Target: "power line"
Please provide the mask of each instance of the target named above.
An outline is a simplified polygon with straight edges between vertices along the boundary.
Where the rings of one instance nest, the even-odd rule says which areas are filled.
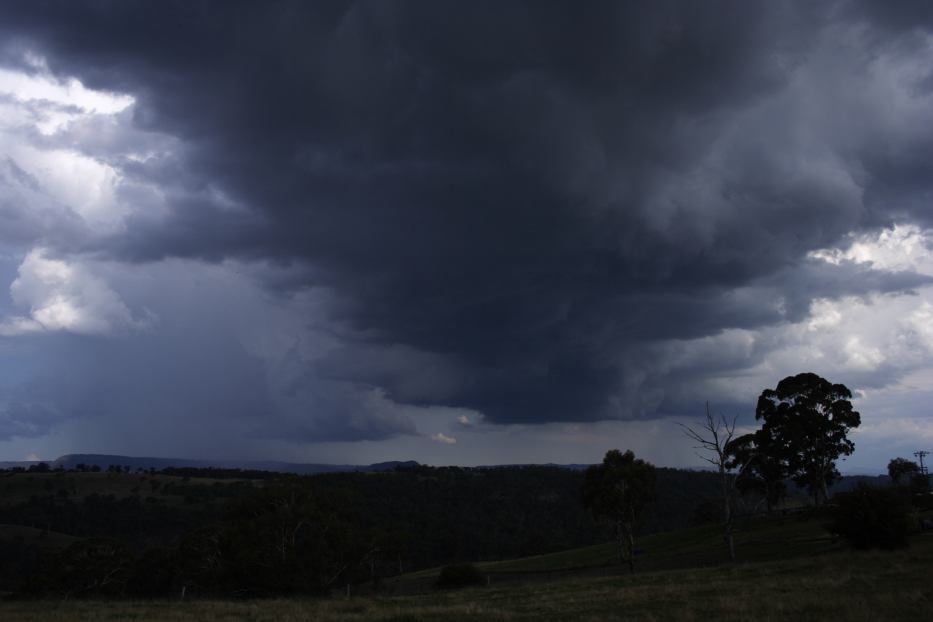
[[[914,456],[918,457],[919,463],[920,473],[925,476],[927,473],[927,469],[924,464],[924,457],[930,454],[928,453],[930,452],[921,450],[921,451],[914,452]]]

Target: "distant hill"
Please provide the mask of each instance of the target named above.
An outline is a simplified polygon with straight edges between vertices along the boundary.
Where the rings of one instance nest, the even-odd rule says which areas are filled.
[[[399,467],[409,468],[421,465],[416,461],[391,461],[362,465],[307,463],[295,463],[275,461],[213,460],[153,457],[137,457],[103,454],[67,454],[47,463],[53,468],[73,469],[79,464],[99,467],[103,470],[112,465],[127,466],[132,470],[142,469],[187,468],[212,468],[266,471],[304,475],[327,473],[358,472],[380,472],[391,471]],[[890,478],[886,475],[845,475],[830,487],[830,492],[842,492],[852,489],[859,481],[875,486],[890,486]],[[591,465],[585,464],[562,464],[549,463],[540,465],[518,464],[487,465],[479,468],[508,468],[540,466],[562,468],[574,471],[583,471]],[[9,469],[15,467],[28,467],[41,461],[0,461],[0,469]],[[708,468],[681,469],[679,470],[698,472],[713,472]],[[788,480],[788,489],[793,492],[797,488]]]
[[[0,461],[0,469],[9,469],[17,467],[21,467],[26,468],[32,465],[38,463],[35,461]]]
[[[132,470],[141,469],[145,470],[154,469],[159,470],[171,467],[180,468],[187,467],[256,470],[300,474],[332,473],[341,472],[374,472],[391,471],[398,467],[408,467],[419,466],[416,461],[394,461],[365,465],[344,465],[297,463],[270,461],[204,460],[178,458],[140,457],[100,454],[68,454],[48,463],[53,468],[73,469],[78,465],[97,466],[104,470],[113,465],[128,467]],[[28,466],[37,462],[0,462],[0,468],[10,468],[16,466]]]

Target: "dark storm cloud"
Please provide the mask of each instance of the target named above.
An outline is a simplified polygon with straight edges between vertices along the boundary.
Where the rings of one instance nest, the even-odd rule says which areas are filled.
[[[191,300],[191,292],[181,292],[161,306],[158,325],[118,338],[39,334],[21,337],[19,352],[0,352],[0,362],[12,361],[28,371],[26,381],[7,378],[0,388],[0,439],[41,436],[68,423],[80,422],[69,434],[76,445],[94,447],[112,440],[143,451],[156,446],[162,451],[227,456],[240,454],[256,441],[287,438],[293,441],[327,441],[381,439],[398,434],[416,432],[406,414],[365,385],[321,378],[292,351],[271,364],[244,346],[210,305]],[[223,296],[214,291],[206,296],[213,304]],[[236,299],[227,291],[227,304]]]
[[[40,404],[13,402],[0,410],[0,440],[7,440],[14,437],[22,437],[26,438],[42,436],[49,433],[55,426],[66,419],[62,414],[55,412]]]
[[[269,410],[269,396],[258,390],[264,371],[258,361],[244,352],[241,345],[202,328],[198,334],[180,334],[170,338],[149,334],[130,339],[97,339],[67,335],[54,340],[44,335],[32,337],[31,355],[19,357],[18,363],[37,366],[39,371],[29,380],[4,393],[19,399],[0,413],[0,436],[39,436],[72,420],[82,422],[72,441],[79,446],[94,447],[116,434],[138,447],[150,443],[191,452],[217,453],[241,451],[243,442],[228,430],[244,435],[256,428],[256,417]],[[22,429],[28,424],[32,433],[24,434]]]
[[[492,422],[592,419],[626,415],[624,354],[652,341],[704,337],[728,328],[753,328],[804,319],[813,298],[911,290],[926,283],[925,277],[808,261],[807,252],[839,243],[846,234],[903,220],[928,222],[931,179],[933,141],[920,137],[907,147],[886,145],[867,130],[862,140],[846,135],[830,158],[816,162],[791,131],[795,108],[779,104],[800,72],[847,23],[873,22],[875,9],[852,4],[748,2],[476,2],[472,3],[128,2],[13,2],[0,9],[0,21],[11,63],[27,48],[44,55],[55,73],[78,76],[88,87],[132,93],[136,129],[177,137],[172,154],[145,163],[117,162],[127,179],[159,185],[171,204],[168,218],[136,212],[118,236],[93,243],[96,250],[119,260],[142,262],[166,257],[267,259],[301,266],[291,287],[312,282],[333,287],[340,303],[333,314],[355,327],[355,340],[297,376],[295,390],[328,394],[329,379],[369,384],[406,403],[464,406],[482,410]],[[884,24],[864,46],[887,46],[891,37],[910,37],[903,8],[883,15]],[[245,210],[229,211],[211,189],[218,189]],[[829,124],[813,129],[837,140]]]

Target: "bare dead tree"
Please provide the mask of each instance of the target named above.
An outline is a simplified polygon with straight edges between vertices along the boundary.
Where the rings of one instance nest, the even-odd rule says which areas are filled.
[[[747,467],[747,463],[736,465],[730,460],[729,445],[735,439],[736,416],[730,421],[721,415],[717,418],[713,416],[707,401],[705,421],[698,429],[682,424],[678,424],[686,436],[698,444],[694,448],[698,450],[697,456],[715,467],[719,475],[722,506],[722,517],[723,537],[731,560],[735,561],[734,528],[735,517],[734,502],[738,478]]]

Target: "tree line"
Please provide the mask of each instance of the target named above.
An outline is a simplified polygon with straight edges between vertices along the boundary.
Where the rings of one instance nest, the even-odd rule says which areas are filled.
[[[68,548],[47,548],[44,538],[15,542],[0,533],[0,572],[0,590],[35,596],[118,596],[151,597],[258,595],[302,591],[317,593],[444,564],[537,555],[605,542],[604,529],[580,502],[583,471],[546,466],[482,468],[416,466],[385,473],[336,473],[305,476],[285,475],[259,480],[215,480],[210,470],[185,472],[185,477],[146,473],[0,472],[0,524],[21,525],[51,534],[62,533],[82,538]],[[657,468],[658,493],[640,520],[638,534],[684,528],[716,488],[712,474]],[[94,492],[83,495],[81,485]]]
[[[697,427],[681,425],[683,432],[694,442],[699,456],[713,467],[718,481],[718,494],[723,540],[731,560],[736,558],[734,535],[737,500],[756,495],[769,513],[787,496],[787,481],[808,490],[814,506],[825,504],[829,498],[828,488],[841,477],[836,462],[852,454],[855,446],[848,434],[861,423],[861,417],[851,404],[852,393],[845,385],[832,383],[813,373],[802,373],[782,379],[774,389],[764,389],[757,402],[755,418],[762,426],[753,432],[737,435],[737,419],[713,416],[707,403],[704,423]],[[655,468],[629,451],[610,450],[600,465],[594,465],[586,471],[583,492],[584,504],[599,518],[611,525],[618,545],[620,561],[634,571],[635,547],[634,537],[640,517],[655,495]],[[906,491],[877,491],[860,485],[856,490],[839,496],[840,502],[834,511],[831,528],[860,546],[872,543],[895,546],[906,545],[908,505]],[[902,458],[894,458],[887,469],[896,487],[902,479],[909,479],[912,491],[928,490],[928,479],[917,464]]]
[[[734,557],[733,533],[738,499],[770,509],[789,493],[787,480],[807,489],[815,504],[825,503],[828,486],[839,476],[835,461],[855,449],[847,434],[861,420],[850,404],[851,393],[842,385],[834,385],[813,374],[799,374],[762,393],[755,414],[762,427],[744,436],[736,433],[736,421],[714,416],[707,408],[705,427],[683,428],[715,470],[696,472],[656,467],[627,451],[610,450],[601,463],[582,472],[558,467],[473,468],[409,466],[385,473],[336,473],[307,476],[265,474],[253,481],[247,472],[223,473],[219,481],[211,470],[172,470],[171,476],[115,470],[105,475],[73,475],[102,483],[135,482],[130,496],[69,494],[65,486],[69,473],[11,472],[0,477],[3,491],[18,477],[36,489],[18,502],[0,502],[0,522],[79,536],[81,540],[59,549],[0,540],[0,557],[9,562],[0,568],[0,588],[27,596],[131,596],[135,597],[248,596],[323,592],[437,565],[538,555],[604,542],[608,531],[617,545],[620,561],[634,572],[638,537],[648,533],[681,528],[706,519],[708,507],[722,524],[724,541]],[[898,462],[894,467],[901,478],[910,475],[910,467]]]

